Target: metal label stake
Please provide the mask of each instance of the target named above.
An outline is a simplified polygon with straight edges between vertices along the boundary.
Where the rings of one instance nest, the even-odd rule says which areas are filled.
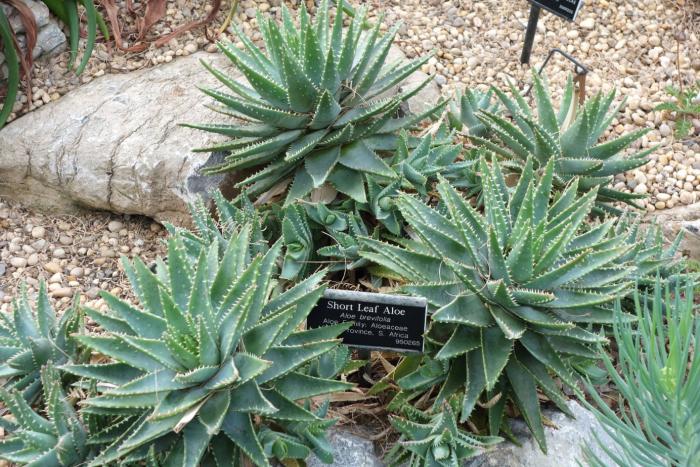
[[[521,64],[529,64],[541,9],[544,8],[552,13],[569,21],[574,21],[583,4],[583,0],[530,0],[531,6],[522,53],[520,58]]]
[[[523,48],[520,60],[521,64],[529,64],[535,36],[537,30],[537,26],[540,14],[541,8],[533,3],[531,6]]]

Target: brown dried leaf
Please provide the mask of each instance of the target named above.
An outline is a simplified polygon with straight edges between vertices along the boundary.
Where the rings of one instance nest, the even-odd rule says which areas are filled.
[[[477,405],[481,407],[481,408],[488,409],[492,407],[499,401],[502,396],[502,392],[499,392],[491,399],[485,403],[481,403],[480,401],[477,401]]]
[[[153,25],[159,21],[165,16],[166,8],[166,4],[165,0],[148,0],[146,7],[144,18],[139,23],[139,35],[137,41],[141,41]]]
[[[380,352],[376,352],[377,357],[380,362],[385,370],[386,374],[391,374],[395,370],[395,366],[393,365],[387,360],[384,357]]]
[[[118,8],[113,0],[100,0],[103,7],[106,13],[112,29],[116,47],[126,52],[140,52],[146,49],[148,44],[142,43],[129,47],[124,47],[118,16]]]
[[[356,392],[343,392],[333,394],[329,397],[331,402],[355,402],[362,401],[375,398],[375,396],[369,396],[365,394],[360,394]],[[312,399],[315,401],[321,402],[327,398],[327,395],[322,397]]]
[[[160,38],[154,42],[156,47],[160,47],[168,43],[172,39],[183,33],[200,26],[210,23],[215,17],[221,6],[221,0],[212,0],[212,8],[208,14],[204,19],[197,20],[189,23],[177,28],[167,35]]]
[[[25,91],[28,98],[28,102],[32,102],[31,83],[31,78],[33,66],[33,51],[36,45],[37,39],[37,27],[34,15],[29,7],[23,2],[19,0],[7,0],[7,3],[13,7],[18,13],[25,30],[26,43],[27,49],[24,55],[14,34],[13,39],[14,45],[18,53],[22,75],[25,81]]]
[[[215,17],[221,6],[221,0],[212,0],[212,8],[205,18],[194,21],[179,27],[170,33],[155,40],[147,40],[148,33],[155,24],[164,18],[166,9],[166,0],[148,0],[146,6],[144,14],[142,18],[136,18],[136,22],[138,26],[138,34],[135,40],[135,44],[129,47],[125,47],[122,36],[122,28],[119,21],[119,10],[114,0],[99,0],[104,9],[113,31],[116,46],[120,49],[126,52],[140,52],[146,49],[150,43],[154,43],[156,47],[161,47],[177,36],[196,27],[210,23]],[[127,0],[126,4],[126,8],[129,14],[136,16],[137,12],[131,0]]]

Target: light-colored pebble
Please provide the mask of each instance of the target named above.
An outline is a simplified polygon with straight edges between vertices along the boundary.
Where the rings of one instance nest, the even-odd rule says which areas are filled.
[[[60,283],[63,281],[63,277],[61,273],[54,273],[49,279],[49,283]]]
[[[69,287],[60,287],[53,290],[50,295],[53,297],[58,298],[72,297],[75,290]]]
[[[27,266],[27,259],[20,257],[12,257],[10,260],[10,265],[16,268],[23,268]]]
[[[107,227],[110,232],[118,232],[123,228],[123,224],[121,222],[114,220],[113,220],[108,223]]]
[[[52,261],[52,262],[45,263],[43,267],[47,271],[51,273],[59,273],[63,270],[62,269],[58,263]]]
[[[44,238],[46,231],[44,227],[42,226],[37,226],[33,228],[32,227],[31,234],[32,238],[39,239]]]
[[[645,194],[649,191],[646,185],[647,184],[641,183],[634,188],[634,192],[638,194]]]
[[[84,272],[83,268],[79,267],[74,267],[76,268],[71,269],[69,273],[71,276],[78,277],[82,277]]]

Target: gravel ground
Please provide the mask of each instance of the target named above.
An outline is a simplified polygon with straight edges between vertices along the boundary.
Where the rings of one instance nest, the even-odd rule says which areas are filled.
[[[649,194],[645,209],[653,211],[700,200],[700,121],[695,120],[695,133],[681,142],[673,139],[674,117],[652,109],[667,98],[664,87],[681,82],[687,85],[700,79],[700,0],[587,0],[576,22],[571,24],[545,12],[541,16],[531,62],[538,67],[551,48],[558,47],[574,55],[592,70],[587,79],[587,94],[618,87],[618,95],[628,98],[627,105],[612,127],[617,135],[644,126],[653,130],[639,142],[640,147],[660,146],[647,166],[619,177],[616,188]],[[125,295],[126,284],[117,264],[118,254],[139,255],[149,259],[162,252],[160,227],[150,221],[98,214],[70,217],[34,214],[0,201],[0,307],[6,309],[21,279],[36,289],[38,277],[49,280],[52,294],[63,307],[77,290],[89,301],[95,301],[98,288]],[[518,64],[529,7],[526,1],[409,0],[373,1],[369,2],[371,19],[384,10],[384,27],[403,21],[397,42],[409,57],[436,51],[424,71],[432,73],[446,94],[464,86],[485,88],[490,85],[504,86],[510,79],[524,89],[529,79],[529,67]],[[71,89],[107,73],[120,73],[164,63],[200,49],[216,52],[203,27],[184,34],[161,49],[151,48],[137,54],[126,54],[100,42],[83,77],[76,77],[66,71],[67,53],[38,60],[32,89],[35,101],[26,109],[30,110],[57,99]],[[205,15],[211,7],[206,0],[178,0],[167,3],[166,18],[153,28],[152,37],[170,32],[174,27]],[[256,1],[240,0],[235,21],[257,42],[261,42],[254,17],[256,8],[277,14],[281,0]],[[558,95],[571,67],[568,62],[556,57],[546,69],[554,95]],[[222,10],[207,30],[215,31],[223,21],[230,3],[224,0]],[[133,41],[134,21],[125,25],[125,39]],[[126,2],[117,2],[124,14]],[[307,0],[310,10],[314,9],[313,2]],[[233,38],[225,32],[221,38]]]
[[[148,263],[164,250],[161,240],[166,231],[158,224],[143,218],[111,215],[104,213],[87,213],[81,216],[60,216],[37,214],[0,200],[0,312],[8,311],[12,300],[18,293],[21,283],[26,283],[29,293],[38,290],[39,280],[47,281],[50,294],[59,310],[69,305],[76,293],[81,293],[81,300],[89,306],[100,308],[104,305],[98,295],[99,290],[105,290],[124,298],[129,298],[129,287],[119,263],[119,256],[139,256]]]
[[[652,129],[637,145],[645,148],[659,145],[646,166],[618,177],[615,188],[650,195],[642,204],[649,212],[700,201],[700,120],[694,120],[694,134],[682,141],[674,141],[672,116],[652,109],[668,99],[665,87],[682,83],[686,86],[700,80],[700,0],[656,0],[613,1],[586,1],[574,25],[547,13],[541,15],[532,56],[532,65],[539,67],[550,49],[557,47],[575,56],[590,69],[586,84],[588,95],[617,88],[619,97],[627,97],[627,105],[613,124],[613,133],[620,134],[644,127]],[[531,69],[518,63],[528,14],[526,1],[500,2],[493,1],[471,2],[408,0],[394,3],[388,8],[386,23],[393,24],[398,18],[404,21],[399,44],[410,57],[433,50],[438,53],[423,70],[434,74],[443,91],[466,86],[485,88],[493,84],[504,88],[510,80],[525,90]],[[572,65],[558,56],[548,64],[547,72],[554,95],[558,96]]]

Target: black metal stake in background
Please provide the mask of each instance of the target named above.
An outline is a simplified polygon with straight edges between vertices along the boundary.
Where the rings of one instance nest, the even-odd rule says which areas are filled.
[[[529,64],[532,49],[537,28],[538,21],[541,9],[538,5],[532,4],[530,11],[524,44],[520,60],[522,64]]]

